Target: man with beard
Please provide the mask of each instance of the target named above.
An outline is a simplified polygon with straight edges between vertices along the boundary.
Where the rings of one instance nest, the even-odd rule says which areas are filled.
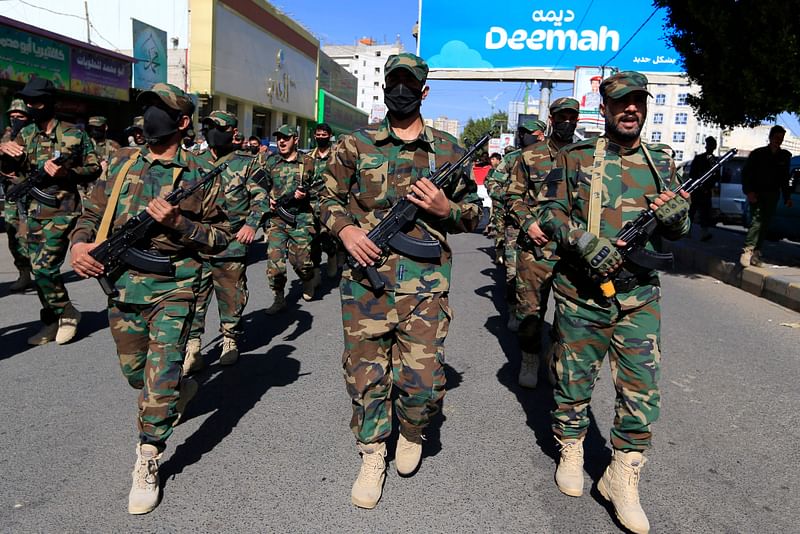
[[[420,464],[424,429],[439,410],[445,392],[444,345],[452,313],[448,303],[452,253],[445,234],[475,230],[480,218],[481,204],[476,185],[461,168],[442,190],[427,178],[447,162],[454,163],[463,152],[453,136],[424,125],[419,109],[429,90],[425,83],[429,69],[424,60],[408,52],[390,56],[385,65],[384,99],[389,112],[383,121],[339,138],[324,174],[325,182],[321,195],[321,219],[360,266],[374,266],[385,282],[384,290],[374,290],[362,270],[345,266],[340,287],[344,333],[343,368],[353,410],[351,424],[363,462],[351,492],[352,503],[363,508],[374,508],[380,499],[385,475],[386,442],[392,431],[392,392],[398,393],[395,406],[400,428],[395,455],[398,474],[411,475]],[[398,200],[405,198],[420,208],[419,218],[408,234],[419,239],[435,239],[441,244],[441,256],[433,260],[414,259],[390,249],[386,256],[366,235]]]
[[[157,222],[138,247],[171,259],[172,269],[169,274],[149,273],[124,264],[118,273],[107,273],[117,293],[108,300],[109,327],[115,342],[122,372],[132,387],[139,390],[137,417],[139,436],[128,504],[129,514],[143,514],[152,511],[159,503],[158,464],[173,428],[198,386],[192,379],[182,378],[182,363],[195,305],[195,289],[202,270],[200,253],[215,254],[225,249],[230,238],[229,222],[218,204],[219,180],[214,180],[174,206],[162,198],[177,188],[190,188],[202,179],[204,162],[190,152],[180,149],[181,138],[190,126],[194,106],[189,96],[174,85],[159,83],[138,95],[137,102],[144,107],[143,131],[147,143],[145,147],[120,149],[111,160],[107,171],[97,182],[71,237],[72,267],[82,277],[96,277],[104,274],[104,266],[88,254],[109,236],[109,228],[117,229],[144,210]]]
[[[9,249],[19,274],[18,279],[8,288],[12,292],[18,292],[27,290],[32,285],[30,260],[25,242],[27,229],[24,223],[25,214],[20,212],[20,207],[24,210],[23,206],[10,201],[6,198],[4,204],[3,214]],[[14,99],[7,112],[11,128],[9,132],[2,137],[0,143],[5,143],[15,139],[21,130],[30,123],[27,107],[22,99]],[[3,157],[0,161],[0,174],[5,192],[12,185],[20,182],[21,178],[18,173],[4,169],[9,166],[13,167],[13,163],[6,164]]]
[[[649,532],[649,523],[639,501],[638,480],[645,459],[643,453],[651,444],[651,425],[659,415],[660,397],[658,386],[660,354],[660,290],[657,272],[622,259],[615,235],[646,208],[654,209],[658,227],[656,234],[673,240],[689,233],[687,192],[676,196],[669,188],[678,184],[671,148],[665,145],[643,143],[639,137],[647,114],[647,78],[638,72],[624,71],[605,79],[599,88],[603,99],[600,109],[605,118],[606,134],[567,146],[557,155],[556,168],[548,174],[540,196],[538,224],[547,238],[556,242],[561,258],[554,277],[557,382],[554,391],[553,431],[562,451],[555,477],[556,485],[565,494],[578,497],[583,493],[583,441],[590,423],[587,411],[604,357],[608,352],[612,378],[616,391],[616,415],[611,433],[613,459],[598,484],[599,493],[611,502],[622,525],[636,533]],[[617,294],[609,298],[600,290],[600,282],[612,280]],[[652,251],[658,246],[656,237],[645,246]]]
[[[287,281],[286,262],[287,256],[303,285],[302,299],[309,301],[313,299],[318,281],[318,274],[315,270],[311,255],[311,244],[315,234],[312,196],[316,196],[318,187],[314,182],[315,176],[314,161],[307,155],[299,153],[297,149],[298,136],[294,127],[284,123],[274,134],[277,139],[279,152],[269,158],[263,168],[265,173],[264,186],[269,193],[270,215],[266,230],[268,264],[267,269],[268,283],[274,294],[273,304],[265,310],[267,314],[273,315],[286,308],[285,287]],[[287,222],[279,214],[279,202],[284,203],[284,210],[295,219],[294,223]]]
[[[22,128],[14,140],[0,145],[0,154],[10,159],[11,169],[27,175],[42,167],[47,175],[46,183],[39,189],[56,197],[56,206],[51,206],[30,195],[20,203],[19,208],[25,210],[28,231],[26,240],[34,281],[42,308],[40,315],[43,325],[39,332],[27,339],[30,345],[42,345],[55,340],[59,344],[67,343],[74,338],[81,315],[72,305],[60,271],[68,249],[68,236],[80,212],[79,185],[90,183],[100,175],[101,169],[91,141],[85,132],[71,124],[58,120],[55,116],[55,87],[50,80],[33,77],[18,94],[25,103],[32,123]]]
[[[579,102],[571,98],[560,98],[551,103],[549,110],[552,133],[544,143],[535,143],[524,148],[512,170],[506,192],[510,225],[523,234],[517,242],[516,275],[515,285],[516,301],[513,311],[519,324],[518,337],[522,357],[518,383],[525,388],[535,388],[538,382],[538,372],[541,349],[541,332],[549,296],[553,268],[558,260],[555,243],[549,243],[535,220],[538,198],[547,175],[552,169],[558,151],[572,142],[578,119]],[[533,247],[541,247],[541,257],[537,258]]]
[[[267,193],[259,181],[263,179],[263,172],[258,165],[255,156],[248,151],[234,150],[233,137],[237,132],[238,121],[236,115],[218,109],[202,120],[204,134],[209,144],[209,150],[203,154],[210,168],[228,162],[228,167],[220,176],[225,211],[230,221],[231,233],[235,236],[224,251],[214,255],[202,255],[203,265],[194,318],[189,336],[184,364],[184,374],[194,373],[205,367],[199,350],[212,289],[217,299],[220,322],[220,330],[223,335],[221,354],[219,360],[220,365],[233,365],[239,358],[238,341],[242,334],[241,317],[248,300],[246,269],[246,259],[248,246],[252,241],[265,213],[269,209]]]
[[[318,203],[315,207],[315,226],[317,234],[312,245],[312,253],[315,269],[320,270],[322,251],[327,254],[326,275],[330,278],[336,277],[339,265],[343,259],[339,260],[337,255],[338,247],[338,241],[320,223],[319,207]],[[327,166],[331,148],[332,129],[327,123],[320,123],[315,127],[314,134],[316,146],[310,155],[315,165],[315,183],[322,184],[322,174]]]

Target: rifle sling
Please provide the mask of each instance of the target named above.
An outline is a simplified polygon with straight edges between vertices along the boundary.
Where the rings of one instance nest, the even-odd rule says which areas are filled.
[[[601,212],[602,210],[602,187],[604,163],[606,153],[607,139],[602,136],[598,138],[594,154],[594,160],[592,170],[590,190],[588,214],[587,219],[588,231],[596,236],[599,236]]]

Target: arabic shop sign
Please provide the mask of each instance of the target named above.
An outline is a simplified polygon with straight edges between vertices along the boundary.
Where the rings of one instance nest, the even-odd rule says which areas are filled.
[[[150,89],[154,84],[167,82],[167,36],[166,32],[132,18],[133,44],[133,54],[137,61],[133,70],[134,88],[146,90]]]
[[[470,0],[460,2],[458,10],[453,10],[451,3],[443,0],[421,0],[418,54],[427,60],[431,69],[486,69],[537,68],[559,70],[572,70],[579,65],[612,65],[622,70],[670,73],[680,72],[679,56],[666,42],[663,31],[666,13],[659,9],[646,24],[642,25],[654,11],[650,2],[607,0],[553,0],[534,2],[507,2],[502,9],[485,11],[485,2]]]
[[[0,25],[0,78],[25,83],[33,76],[44,78],[51,80],[57,89],[68,89],[70,77],[70,51],[69,47],[58,42],[14,29],[8,26]]]
[[[126,101],[129,99],[129,90],[131,78],[131,67],[130,63],[77,48],[73,48],[72,53],[70,91],[88,95],[109,98]]]

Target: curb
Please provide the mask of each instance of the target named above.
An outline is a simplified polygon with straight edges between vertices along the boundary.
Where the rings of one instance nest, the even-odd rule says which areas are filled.
[[[675,258],[676,267],[708,275],[729,285],[739,288],[752,294],[771,301],[795,311],[800,311],[800,281],[772,274],[769,269],[754,267],[744,268],[736,262],[728,261],[698,249],[685,245],[679,241],[673,242],[664,240],[662,244],[664,252],[672,252]]]

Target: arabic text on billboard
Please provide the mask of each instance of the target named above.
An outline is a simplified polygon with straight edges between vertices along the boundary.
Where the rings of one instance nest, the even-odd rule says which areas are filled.
[[[11,80],[26,83],[31,77],[35,76],[51,80],[57,89],[68,89],[70,72],[70,51],[69,47],[51,40],[14,29],[4,25],[0,25],[0,79]]]
[[[110,98],[126,101],[129,99],[129,92],[131,73],[131,65],[124,61],[76,48],[72,48],[70,91],[89,95]]]
[[[485,69],[536,68],[572,70],[578,65],[596,65],[613,64],[623,70],[671,73],[680,72],[679,56],[665,41],[662,28],[665,22],[665,11],[660,10],[636,33],[639,28],[654,11],[650,2],[625,2],[624,16],[620,16],[619,2],[615,0],[540,0],[536,2],[508,2],[500,9],[486,11],[484,1],[469,0],[460,2],[459,9],[453,9],[451,3],[443,0],[422,0],[418,52],[433,69]]]
[[[167,35],[165,31],[153,27],[135,19],[132,19],[133,35],[133,51],[136,62],[134,68],[134,87],[138,89],[148,89],[157,83],[165,83],[167,79]]]

